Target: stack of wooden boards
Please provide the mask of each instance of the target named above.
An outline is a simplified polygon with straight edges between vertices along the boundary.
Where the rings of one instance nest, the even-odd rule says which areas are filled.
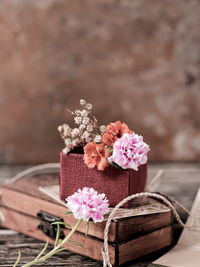
[[[14,183],[5,185],[1,188],[0,217],[2,226],[18,231],[22,233],[44,241],[48,240],[50,243],[54,243],[54,239],[56,231],[50,223],[62,219],[67,223],[74,225],[76,221],[72,214],[63,215],[67,211],[66,207],[39,191],[38,187],[44,187],[58,184],[58,177],[54,175],[44,175],[22,178]],[[172,217],[170,209],[161,203],[153,199],[144,198],[134,202],[132,208],[121,208],[117,213],[111,224],[109,232],[109,253],[112,264],[117,266],[170,245],[172,242],[172,230],[171,225],[172,221]],[[104,229],[106,224],[106,219],[101,223],[90,223],[89,231],[87,236],[85,236],[86,224],[83,222],[76,233],[72,236],[71,240],[82,243],[85,249],[75,244],[65,244],[70,250],[100,261],[102,261],[101,249],[103,248]],[[64,237],[68,234],[70,230],[66,227],[61,230]]]

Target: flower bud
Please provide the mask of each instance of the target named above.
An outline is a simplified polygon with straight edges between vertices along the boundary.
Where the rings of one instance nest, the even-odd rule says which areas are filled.
[[[101,135],[96,135],[94,139],[94,142],[99,143],[101,142],[101,137],[102,139]]]
[[[87,102],[86,107],[87,109],[91,111],[92,109],[92,104],[88,103]]]
[[[57,127],[58,131],[61,132],[63,128],[64,127],[60,125],[60,126]]]
[[[73,138],[78,136],[80,132],[78,128],[74,128],[71,133],[71,135]]]
[[[80,99],[80,103],[83,107],[86,103],[87,102],[83,99]]]
[[[89,117],[84,117],[82,121],[82,123],[87,125],[88,124],[90,120],[89,121]]]
[[[74,118],[75,123],[79,125],[79,123],[80,125],[82,121],[82,117],[78,116]]]
[[[106,129],[106,126],[105,125],[101,125],[100,128],[101,133],[104,133]]]
[[[72,144],[72,140],[70,138],[66,138],[68,139],[65,139],[65,145],[68,146]]]
[[[65,137],[71,136],[70,135],[72,130],[69,126],[67,127],[63,127],[64,132],[63,133]]]
[[[83,136],[83,138],[87,139],[90,135],[88,131],[84,131]]]
[[[87,117],[88,115],[88,111],[84,109],[84,110],[81,111],[81,116],[83,117]]]
[[[80,110],[76,110],[74,111],[75,115],[80,115],[81,113],[81,111]]]
[[[69,153],[70,149],[66,147],[62,150],[64,154],[65,154]]]
[[[93,125],[87,125],[87,130],[88,132],[92,132],[94,128],[93,129]]]
[[[74,146],[78,146],[80,142],[81,141],[77,138],[73,139],[75,140],[72,140],[72,145]]]
[[[79,127],[79,130],[83,130],[87,127],[86,126],[85,124],[81,124]]]

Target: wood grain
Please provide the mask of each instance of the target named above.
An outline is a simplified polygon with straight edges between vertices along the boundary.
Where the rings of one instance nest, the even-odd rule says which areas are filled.
[[[6,221],[2,222],[2,225],[25,234],[30,235],[30,236],[43,241],[47,241],[48,238],[49,243],[53,244],[54,240],[46,236],[42,231],[38,229],[38,226],[40,222],[39,220],[33,217],[27,216],[18,212],[12,211],[6,208],[2,208],[2,211],[4,215]],[[78,242],[79,242],[84,245],[85,249],[79,246],[72,244],[67,244],[63,247],[70,247],[70,250],[77,253],[84,255],[97,260],[101,260],[102,258],[101,252],[101,248],[103,248],[103,242],[99,240],[90,238],[91,237],[87,237],[83,234],[76,232],[71,240]],[[115,261],[115,247],[111,245],[109,245],[110,256],[111,258],[112,263],[116,262]],[[65,233],[66,236],[70,231],[69,229],[65,229],[64,233]]]
[[[64,216],[66,222],[72,225],[76,224],[76,220],[72,214],[64,215],[64,212],[68,211],[67,208],[56,202],[45,195],[38,190],[38,186],[45,185],[44,181],[46,177],[40,178],[42,177],[36,177],[32,178],[26,178],[17,182],[16,184],[8,185],[1,189],[1,205],[4,206],[9,207],[17,211],[36,217],[39,210],[43,210],[60,217],[64,219]],[[98,224],[91,223],[89,230],[89,234],[103,239],[103,231],[105,227],[105,222],[103,223],[96,223]],[[109,236],[109,240],[114,240],[116,232],[116,222],[113,221],[110,230]],[[84,222],[79,229],[80,232],[85,233],[86,225]],[[53,184],[56,182],[53,181],[51,176],[48,176],[48,180],[49,184]]]
[[[24,178],[13,184],[4,185],[1,189],[1,206],[8,207],[12,209],[31,216],[36,217],[38,212],[42,210],[62,218],[68,223],[72,225],[76,224],[76,220],[72,214],[64,215],[64,213],[67,209],[62,205],[56,202],[38,190],[38,187],[47,184],[56,184],[55,176],[42,175],[34,177]],[[134,209],[120,209],[116,216],[122,219],[114,219],[111,224],[108,237],[110,242],[119,242],[129,240],[135,233],[139,234],[148,232],[170,224],[171,222],[171,214],[170,209],[154,200],[143,198],[139,202],[135,201],[134,205]],[[104,234],[105,222],[97,224],[90,222],[89,235],[102,239],[104,238]],[[84,222],[80,227],[79,231],[85,234],[86,225]],[[152,213],[157,211],[160,210],[164,216],[163,217]],[[148,213],[148,219],[146,215],[142,216],[137,215],[141,213]],[[129,218],[123,217],[129,215]]]
[[[18,254],[18,250],[20,249],[22,256],[21,261],[21,265],[26,263],[33,259],[41,251],[44,246],[44,242],[38,240],[28,236],[14,232],[10,230],[10,235],[5,229],[5,234],[3,234],[4,230],[1,231],[0,238],[0,267],[12,267],[17,258]],[[103,264],[96,261],[67,250],[59,253],[41,265],[44,267],[61,267],[59,266],[68,267],[75,267],[79,266],[90,267],[99,267]],[[52,249],[52,245],[49,245],[47,252]]]
[[[172,241],[171,236],[171,226],[168,226],[161,229],[152,232],[143,236],[138,237],[138,238],[126,243],[119,246],[119,264],[123,264],[124,263],[140,257],[146,254],[153,252],[162,248],[170,245]]]
[[[170,245],[172,240],[171,239],[171,226],[169,226],[152,232],[143,236],[127,242],[119,244],[109,244],[109,252],[111,263],[118,265],[118,260],[120,264],[137,258],[146,254]],[[40,240],[45,241],[48,239],[49,243],[53,244],[54,240],[48,237],[40,230],[38,228],[40,221],[37,219],[3,207],[2,210],[5,219],[2,225],[14,230],[18,231]],[[102,261],[101,249],[103,249],[103,240],[98,239],[76,232],[73,236],[71,240],[82,243],[85,249],[79,246],[70,243],[63,246],[69,248],[69,250],[89,257],[98,261]],[[63,230],[66,236],[71,230],[68,229]]]
[[[163,163],[165,164],[158,163],[154,164],[150,164],[148,170],[148,180],[150,181],[157,171],[162,168],[164,171],[164,176],[160,185],[158,186],[157,191],[171,195],[189,208],[191,207],[197,191],[200,186],[200,163]],[[11,267],[17,258],[18,249],[20,249],[22,253],[22,264],[31,260],[37,255],[44,245],[44,243],[33,238],[6,229],[2,229],[0,232],[0,267]],[[58,254],[58,256],[54,256],[47,262],[41,265],[45,267],[52,266],[58,267],[56,266],[69,266],[78,267],[80,266],[89,267],[93,266],[98,267],[102,266],[102,264],[93,260],[72,252],[71,251],[67,251]],[[128,267],[146,267],[153,261],[167,251],[169,249],[164,249],[155,253],[146,255],[138,260],[129,263],[124,266]],[[27,168],[27,166],[0,166],[0,183],[1,185],[8,181],[10,177]],[[175,238],[177,239],[180,233],[180,226],[175,231]],[[186,215],[181,212],[182,219],[186,219]]]
[[[136,236],[140,236],[148,232],[150,232],[156,229],[163,228],[161,227],[167,226],[172,222],[171,215],[172,214],[167,212],[167,213],[156,214],[140,216],[134,218],[130,218],[128,224],[126,220],[121,220],[118,225],[118,234],[119,242],[132,239]]]

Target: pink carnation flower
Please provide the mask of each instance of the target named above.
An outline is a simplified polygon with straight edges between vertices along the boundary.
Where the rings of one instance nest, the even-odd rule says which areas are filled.
[[[139,166],[146,163],[147,161],[147,154],[150,149],[149,150],[149,145],[148,145],[144,142],[143,141],[143,137],[134,133],[130,134],[126,133],[119,139],[114,143],[112,156],[108,158],[108,160],[117,164],[124,169],[129,169],[127,168],[133,169],[137,171]]]
[[[80,189],[75,193],[67,198],[66,197],[67,205],[67,206],[73,214],[77,219],[83,219],[84,221],[88,221],[91,217],[96,224],[96,222],[100,222],[102,221],[104,217],[102,216],[109,212],[108,205],[108,201],[105,196],[105,194],[98,194],[93,188],[89,188],[85,187],[82,190]]]

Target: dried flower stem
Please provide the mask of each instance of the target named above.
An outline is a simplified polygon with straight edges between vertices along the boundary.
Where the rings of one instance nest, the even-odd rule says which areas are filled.
[[[66,110],[70,113],[70,114],[75,115],[75,113],[69,109]]]
[[[93,119],[94,124],[94,128],[96,128],[100,136],[101,134],[100,127],[98,126],[96,117],[92,114],[91,115]]]

